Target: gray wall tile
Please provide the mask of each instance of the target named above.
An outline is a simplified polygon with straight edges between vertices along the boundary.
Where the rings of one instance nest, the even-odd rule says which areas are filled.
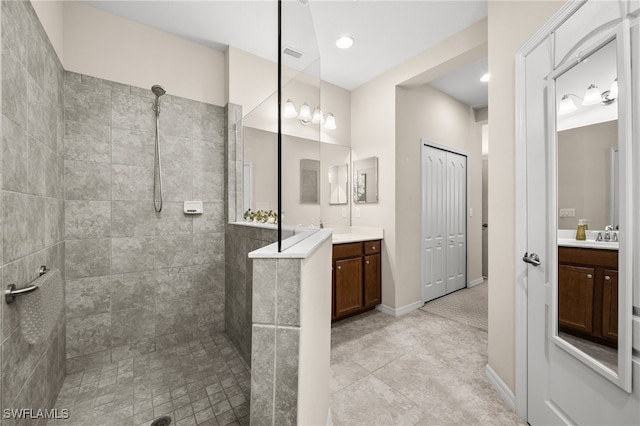
[[[28,141],[27,132],[21,127],[8,118],[3,115],[2,118],[2,189],[19,192],[27,192],[28,146]]]
[[[45,153],[44,155],[45,148],[42,144],[32,137],[28,137],[28,192],[37,195],[44,196],[46,191],[46,180],[45,157]]]
[[[299,355],[299,329],[288,329],[278,328],[276,332],[276,358],[275,393],[274,397],[275,401],[275,424],[284,425],[288,424],[293,425],[297,424],[298,381]]]
[[[186,200],[202,200],[202,198],[198,198],[194,192],[193,187],[193,179],[194,181],[193,172],[191,169],[184,169],[180,170],[174,169],[163,169],[163,199],[166,201],[182,202]]]
[[[24,6],[23,2],[2,2],[1,18],[2,32],[2,52],[10,52],[18,58],[19,62],[26,63],[27,45],[27,39],[26,35],[29,26],[28,21],[28,16]]]
[[[276,299],[276,282],[277,260],[269,259],[255,259],[253,262],[254,273],[253,271],[253,298],[252,317],[253,323],[271,324],[275,324],[276,317],[275,313]],[[239,282],[235,285],[241,285]]]
[[[112,200],[130,200],[134,201],[153,200],[153,169],[149,167],[122,165],[113,164],[112,167],[112,179],[113,183],[112,190]]]
[[[106,164],[80,161],[64,160],[64,192],[66,200],[88,200],[105,201],[111,199],[111,166]]]
[[[111,203],[108,201],[66,201],[64,214],[65,226],[65,235],[66,239],[109,238],[111,233]]]
[[[111,258],[111,239],[89,239],[87,240],[68,240],[65,244],[65,274],[67,279],[106,275],[110,274]]]
[[[110,312],[111,308],[111,285],[109,276],[103,276],[69,280],[66,283],[66,314],[67,318],[85,317],[86,316]]]
[[[298,259],[278,259],[277,264],[277,325],[300,326],[300,296],[301,274],[301,261]]]
[[[203,203],[203,214],[193,216],[193,233],[221,233],[225,231],[224,210],[224,203],[220,202],[216,203]]]
[[[199,141],[195,141],[193,144],[193,164],[194,170],[201,172],[218,173],[222,170],[224,170],[224,163],[225,161],[224,150],[220,149],[220,146],[215,144]]]
[[[156,235],[163,235],[186,234],[191,234],[193,230],[193,220],[194,216],[186,215],[185,216],[183,203],[173,202],[164,202],[162,211],[156,214],[157,219],[156,224]]]
[[[194,291],[193,279],[190,267],[182,267],[178,268],[173,268],[161,269],[156,271],[155,296],[156,303],[165,303],[169,304],[173,302],[178,302],[184,298],[190,298],[198,295]]]
[[[48,247],[59,242],[64,240],[65,214],[64,201],[62,200],[51,198],[47,198],[45,201],[45,246]]]
[[[108,313],[68,319],[66,325],[66,340],[67,358],[73,358],[79,356],[102,351],[110,348],[111,344],[111,314],[109,313]]]
[[[113,311],[138,307],[146,307],[155,305],[156,271],[146,271],[123,274],[111,275],[111,305]]]
[[[112,93],[112,124],[114,128],[126,129],[150,133],[155,131],[155,116],[151,109],[154,102],[149,98],[118,92]]]
[[[193,260],[194,264],[202,264],[220,262],[224,262],[224,252],[225,248],[224,243],[224,234],[220,233],[216,234],[193,234]]]
[[[3,258],[4,262],[11,262],[30,253],[44,248],[45,234],[44,198],[17,193],[3,192],[2,197],[2,205],[3,213],[2,217],[3,235]]]
[[[224,202],[224,179],[221,173],[193,171],[193,195],[194,199],[201,200],[208,202]]]
[[[156,234],[156,216],[154,212],[154,208],[151,201],[138,202],[124,201],[112,201],[112,237],[119,237],[151,236]]]
[[[112,273],[117,274],[131,272],[142,271],[154,269],[155,253],[155,243],[153,237],[136,237],[134,238],[116,238],[112,239]]]
[[[250,417],[250,423],[253,425],[272,425],[274,417],[274,403],[273,398],[275,363],[274,364],[276,338],[275,331],[275,327],[253,326],[252,339],[252,352],[251,369],[252,373],[251,388]]]
[[[160,140],[161,148],[161,159],[163,169],[170,170],[191,170],[195,161],[194,156],[193,143],[192,139],[181,137],[162,134],[162,127]]]
[[[27,75],[25,67],[10,53],[3,55],[2,70],[1,69],[2,79],[2,111],[5,116],[9,118],[21,127],[26,129],[28,109],[27,108]]]
[[[193,239],[192,235],[176,235],[174,236],[165,236],[156,238],[156,250],[155,265],[156,269],[183,266],[187,266],[193,264]]]
[[[64,87],[64,111],[65,121],[69,121],[95,124],[100,125],[111,125],[111,91],[107,88],[75,83],[65,78]]]
[[[154,337],[155,329],[153,309],[141,308],[132,308],[134,309],[121,310],[113,313],[112,318],[112,346],[120,346],[136,342],[144,339]]]
[[[111,133],[110,126],[90,123],[82,123],[70,121],[66,121],[64,127],[65,127],[64,142],[64,158],[71,160],[107,163],[111,162],[112,149],[111,142]]]
[[[127,129],[122,129],[114,128],[112,131],[112,158],[113,164],[132,165],[147,167],[153,167],[154,161],[154,141],[155,136],[153,132],[139,132]]]

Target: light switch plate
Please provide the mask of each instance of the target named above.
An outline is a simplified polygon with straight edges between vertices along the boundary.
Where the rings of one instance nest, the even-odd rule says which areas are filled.
[[[564,218],[568,218],[575,217],[575,208],[564,208],[559,210],[559,217]]]

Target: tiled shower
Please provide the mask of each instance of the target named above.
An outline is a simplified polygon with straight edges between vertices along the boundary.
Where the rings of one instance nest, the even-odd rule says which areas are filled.
[[[1,409],[42,408],[70,409],[71,418],[50,424],[147,424],[161,415],[171,415],[175,424],[209,424],[248,423],[249,376],[246,346],[243,360],[225,332],[225,228],[230,212],[227,186],[235,184],[228,165],[235,162],[228,149],[226,108],[171,96],[171,87],[163,98],[160,119],[165,208],[156,214],[152,203],[155,117],[151,108],[155,97],[150,89],[128,86],[64,70],[29,1],[2,1],[1,18],[2,72],[1,227],[0,265],[3,289],[11,282],[22,288],[37,278],[40,264],[59,271],[64,278],[65,306],[48,341],[31,346],[22,337],[17,306],[1,303]],[[197,217],[183,214],[183,201],[203,200],[205,212]],[[2,418],[1,424],[46,424],[45,418],[24,421]],[[246,293],[227,296],[228,301],[246,297]],[[227,309],[227,315],[246,316]]]

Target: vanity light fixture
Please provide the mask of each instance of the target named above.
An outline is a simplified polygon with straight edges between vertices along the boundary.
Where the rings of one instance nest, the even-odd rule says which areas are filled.
[[[598,88],[598,87],[593,84],[590,84],[586,91],[581,105],[585,106],[596,105],[602,101],[602,97],[601,93]]]
[[[577,110],[578,109],[574,102],[569,96],[573,96],[578,97],[575,95],[569,94],[565,94],[561,99],[558,110],[558,115],[563,115],[568,114]]]
[[[305,102],[301,107],[299,113],[297,111],[294,102],[289,98],[284,105],[283,117],[288,118],[295,118],[297,117],[301,124],[305,126],[309,125],[311,123],[324,125],[325,129],[332,130],[336,130],[336,123],[334,115],[331,113],[323,114],[319,106],[313,109],[313,114],[309,105]]]

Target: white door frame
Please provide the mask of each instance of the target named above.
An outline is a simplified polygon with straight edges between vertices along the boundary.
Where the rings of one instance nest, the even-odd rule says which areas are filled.
[[[428,147],[439,149],[461,155],[466,158],[466,181],[465,234],[465,273],[466,287],[469,287],[468,259],[469,257],[469,242],[468,238],[469,230],[469,219],[470,197],[470,169],[469,152],[465,150],[451,147],[446,145],[439,144],[425,138],[421,138],[420,142],[421,148],[421,160],[424,156],[424,150]],[[425,217],[424,213],[426,208],[424,196],[422,197],[422,193],[425,176],[425,172],[421,165],[421,174],[420,193],[422,198],[421,205],[422,216],[420,232],[421,238],[421,274],[420,289],[423,303],[427,302],[424,292],[424,249],[425,251],[423,234],[425,227]]]
[[[515,273],[514,282],[516,283],[515,294],[516,303],[515,310],[516,321],[515,328],[515,406],[517,414],[524,419],[528,419],[527,406],[528,391],[527,374],[527,346],[528,324],[527,266],[522,260],[522,256],[527,250],[527,186],[526,174],[515,172],[516,183],[515,200],[515,229],[516,233],[515,250]],[[572,14],[587,1],[586,0],[566,2],[552,18],[541,28],[516,52],[515,63],[515,117],[516,121],[515,158],[515,170],[526,170],[527,166],[526,114],[525,66],[525,58]]]

